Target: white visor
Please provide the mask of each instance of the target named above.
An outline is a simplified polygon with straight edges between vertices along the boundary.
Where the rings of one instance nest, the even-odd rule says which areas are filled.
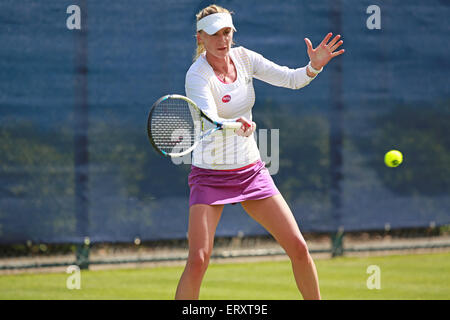
[[[197,32],[203,30],[210,35],[212,35],[223,28],[229,27],[236,31],[233,24],[231,15],[228,13],[216,13],[207,16],[201,19],[197,23]]]

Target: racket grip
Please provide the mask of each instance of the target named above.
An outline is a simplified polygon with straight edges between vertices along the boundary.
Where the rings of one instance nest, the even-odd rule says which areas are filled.
[[[241,128],[242,124],[241,122],[232,122],[228,123],[224,123],[223,126],[224,129],[237,129]]]

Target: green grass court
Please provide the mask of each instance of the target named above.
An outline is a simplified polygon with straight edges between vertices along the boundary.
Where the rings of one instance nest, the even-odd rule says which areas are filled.
[[[322,297],[324,299],[450,299],[450,253],[435,253],[431,254],[399,255],[376,257],[346,257],[315,261],[318,270]],[[174,267],[163,267],[90,271],[81,271],[81,290],[70,290],[65,287],[69,273],[4,275],[0,275],[0,299],[163,299],[173,299],[177,283],[183,269],[182,265]],[[289,261],[269,261],[267,262],[231,263],[211,264],[206,274],[200,296],[201,299],[222,299],[226,300],[245,299],[291,300],[301,298],[295,284]],[[381,289],[367,289],[366,282],[370,275],[366,271],[369,265],[378,265],[381,271]]]

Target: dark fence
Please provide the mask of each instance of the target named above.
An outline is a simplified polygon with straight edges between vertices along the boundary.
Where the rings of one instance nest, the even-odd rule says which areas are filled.
[[[146,137],[146,120],[151,104],[166,93],[184,93],[184,78],[195,51],[195,14],[211,1],[28,1],[2,0],[0,8],[0,243],[45,242],[49,243],[82,242],[88,236],[91,242],[147,240],[184,238],[187,230],[189,190],[187,184],[188,164],[176,165],[156,154]],[[346,53],[331,62],[310,85],[298,91],[275,87],[255,80],[256,99],[253,117],[260,129],[268,129],[268,141],[275,129],[279,129],[279,169],[273,178],[295,215],[302,231],[373,230],[445,225],[450,223],[450,122],[449,60],[450,4],[445,1],[244,1],[217,2],[235,12],[235,44],[258,52],[277,63],[294,68],[309,63],[304,38],[309,37],[315,47],[329,31],[342,34]],[[226,207],[217,231],[218,236],[265,234],[265,230],[245,214],[239,205]],[[384,154],[391,149],[401,150],[406,158],[401,166],[389,169],[383,162]],[[65,22],[72,15],[66,11],[71,4],[81,9],[81,30],[69,30]],[[379,5],[382,29],[368,29],[369,5]]]

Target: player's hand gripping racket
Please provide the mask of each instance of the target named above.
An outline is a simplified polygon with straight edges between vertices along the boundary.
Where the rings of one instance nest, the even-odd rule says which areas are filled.
[[[147,128],[149,140],[155,149],[162,155],[172,157],[180,157],[193,151],[200,141],[218,130],[225,129],[241,129],[242,123],[233,121],[233,122],[220,123],[211,119],[201,111],[193,101],[186,97],[181,95],[172,94],[161,97],[154,103],[149,114]],[[202,130],[203,119],[216,126],[206,131]]]

